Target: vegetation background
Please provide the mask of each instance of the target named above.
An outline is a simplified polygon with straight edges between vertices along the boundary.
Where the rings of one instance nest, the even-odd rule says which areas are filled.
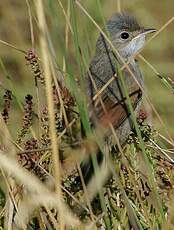
[[[19,0],[7,0],[0,2],[0,39],[10,43],[24,50],[28,50],[31,46],[29,20],[26,2]],[[160,0],[156,1],[142,0],[123,0],[121,3],[121,10],[128,11],[135,15],[140,23],[146,27],[153,27],[158,29],[173,16],[174,4],[173,0]],[[172,23],[151,42],[148,45],[143,52],[144,57],[162,74],[174,79],[173,63],[174,51],[173,32],[174,24]],[[174,136],[173,117],[174,112],[173,99],[173,95],[164,86],[156,75],[144,63],[140,63],[144,74],[148,93],[154,105],[157,109],[167,128],[171,135]],[[12,81],[16,89],[18,96],[22,99],[26,93],[33,93],[33,79],[29,70],[28,72],[24,56],[12,49],[0,44],[1,57],[12,78]],[[65,19],[62,10],[57,1],[47,0],[45,3],[50,35],[52,39],[58,63],[61,70],[63,67],[63,61],[65,41],[65,32],[64,28],[65,24]],[[88,63],[94,53],[95,45],[98,34],[99,33],[92,23],[84,14],[77,10],[77,16],[79,36],[81,48],[87,53]],[[84,0],[83,3],[85,7],[102,28],[103,27],[101,15],[96,0]],[[102,10],[102,14],[105,19],[109,19],[117,10],[117,0],[101,0]],[[68,50],[68,64],[72,66],[75,72],[77,69],[77,64],[74,57],[74,48],[71,40],[70,39]],[[153,116],[153,123],[157,129],[163,132],[163,129],[157,120]],[[0,79],[3,85],[5,81],[3,71],[0,68]],[[18,119],[18,115],[13,116],[14,121]],[[61,2],[66,6],[67,2],[66,0]],[[38,42],[36,32],[36,45]],[[39,53],[37,46],[36,48],[37,52]]]
[[[42,0],[48,28],[48,34],[47,35],[52,43],[51,49],[54,54],[57,65],[56,71],[65,72],[70,71],[75,80],[80,77],[79,65],[75,44],[80,47],[87,63],[83,67],[84,73],[94,53],[96,40],[99,33],[93,23],[82,11],[77,5],[73,10],[77,23],[78,42],[73,42],[73,37],[70,32],[68,38],[68,43],[66,43],[67,22],[65,18],[64,11],[68,6],[68,2],[80,2],[97,23],[103,28],[105,20],[109,19],[120,8],[124,11],[128,11],[136,16],[141,25],[148,28],[154,28],[159,29],[172,19],[171,23],[153,39],[148,43],[142,54],[150,63],[152,68],[138,57],[145,79],[147,88],[147,92],[152,103],[158,112],[164,124],[162,125],[152,111],[149,105],[145,103],[145,107],[149,113],[149,121],[157,131],[165,136],[171,136],[162,147],[167,148],[165,152],[173,153],[174,123],[173,117],[174,113],[173,98],[174,86],[174,69],[173,65],[174,55],[174,18],[173,16],[174,4],[173,0],[160,0],[156,1],[142,0],[85,0],[81,1],[65,0]],[[38,16],[39,12],[36,0],[8,0],[4,1],[0,1],[0,98],[0,108],[3,109],[4,105],[3,94],[4,96],[4,89],[9,89],[14,93],[17,100],[13,100],[9,117],[8,127],[13,140],[16,140],[17,132],[21,127],[25,110],[19,108],[19,103],[23,108],[25,95],[33,95],[33,102],[35,111],[37,111],[37,97],[38,92],[35,86],[34,78],[28,65],[24,54],[21,50],[26,52],[32,48],[31,33],[30,29],[31,25],[29,15],[30,9],[33,22],[34,40],[34,48],[39,58],[40,64],[46,73],[46,65],[44,68],[43,53],[39,42],[42,36],[38,28]],[[30,216],[32,209],[35,206],[34,201],[39,207],[44,205],[45,209],[39,208],[34,216],[38,218],[30,224],[30,229],[46,229],[43,224],[47,225],[50,219],[55,229],[59,229],[57,219],[60,219],[60,230],[64,229],[64,223],[61,223],[61,218],[71,220],[75,222],[75,218],[71,219],[69,214],[61,213],[65,210],[63,204],[57,206],[55,196],[38,182],[33,179],[30,185],[28,183],[31,175],[25,175],[25,171],[20,171],[19,165],[10,165],[11,160],[9,156],[9,162],[4,159],[1,151],[13,150],[14,146],[9,142],[8,133],[1,122],[0,128],[1,132],[2,145],[0,149],[0,166],[7,172],[14,172],[14,177],[11,181],[2,170],[1,177],[6,184],[0,182],[0,206],[4,206],[0,213],[0,226],[3,222],[4,215],[8,221],[7,225],[12,227],[13,215],[18,207],[14,201],[18,204],[16,194],[20,193],[19,185],[16,181],[20,180],[32,194],[30,198],[24,196],[24,205],[20,210],[23,215],[22,220],[26,221],[26,216]],[[129,164],[125,168],[129,169],[128,176],[121,164],[125,163],[125,159],[121,159],[116,168],[118,169],[120,178],[117,182],[122,193],[127,192],[127,183],[133,187],[132,191],[137,195],[134,204],[131,200],[129,191],[123,200],[129,198],[128,202],[128,206],[120,208],[116,214],[121,220],[115,222],[114,215],[112,226],[118,226],[114,229],[121,229],[120,225],[131,227],[124,229],[132,229],[127,217],[131,214],[133,223],[142,226],[136,229],[159,229],[161,218],[166,207],[166,204],[162,197],[161,202],[164,206],[164,210],[156,208],[152,201],[158,201],[158,197],[156,193],[156,188],[147,183],[147,188],[142,187],[139,175],[136,170],[136,162],[148,163],[143,159],[138,159],[133,155],[125,153],[126,159],[130,160]],[[147,172],[149,168],[153,168],[151,175],[153,178],[148,179],[155,182],[155,176],[166,166],[167,173],[163,172],[162,177],[167,185],[164,189],[173,189],[174,183],[173,170],[172,166],[164,161],[156,164],[152,154],[161,148],[148,149],[148,143],[147,145],[146,158],[150,159],[148,164],[144,164],[142,168]],[[46,165],[49,173],[54,172],[55,179],[59,179],[58,165],[57,157],[55,154],[58,147],[54,139],[54,132],[52,134],[51,139],[53,144],[51,152],[48,146],[49,161]],[[37,114],[33,114],[32,127],[26,127],[32,129],[30,135],[34,132],[39,136],[39,129],[37,129],[39,124]],[[44,198],[52,199],[51,201],[53,205],[60,212],[60,216],[55,214],[53,210],[49,210]],[[144,192],[150,188],[152,195],[151,200],[144,200],[144,197],[138,196],[138,192]],[[39,91],[40,95],[41,104],[51,97],[51,92],[47,91],[46,95]],[[6,188],[6,206],[3,205],[5,197],[1,193],[5,186]],[[107,229],[111,229],[107,217],[104,220]],[[25,148],[24,139],[23,144],[16,149],[21,151]],[[40,197],[33,192],[32,188],[38,189]],[[105,197],[100,197],[101,205],[106,202]],[[44,168],[45,164],[43,157],[39,162]],[[134,187],[136,182],[141,187],[140,191]],[[170,83],[170,89],[166,87],[166,78]],[[172,224],[173,213],[169,211],[171,219],[170,224]],[[43,216],[46,211],[49,218],[44,219]],[[152,70],[154,67],[163,79]],[[168,197],[168,201],[173,202],[173,197]],[[132,149],[139,154],[139,149],[134,150],[135,145]],[[44,194],[48,195],[48,197],[40,196]],[[125,186],[123,190],[121,183]],[[56,193],[60,192],[58,187]],[[14,204],[14,210],[11,208]],[[3,157],[4,163],[1,162]],[[168,173],[173,175],[168,176]],[[158,210],[160,214],[158,217]],[[41,227],[36,228],[37,225]]]

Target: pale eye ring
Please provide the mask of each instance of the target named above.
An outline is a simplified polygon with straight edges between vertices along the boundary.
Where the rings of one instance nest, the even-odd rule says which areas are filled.
[[[122,32],[120,36],[121,38],[121,39],[125,40],[129,38],[129,36],[130,36],[128,32],[124,31],[125,32]]]

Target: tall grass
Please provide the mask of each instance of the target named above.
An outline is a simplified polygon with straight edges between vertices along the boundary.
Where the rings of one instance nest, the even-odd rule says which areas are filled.
[[[0,70],[3,77],[1,85],[1,106],[0,129],[1,133],[0,158],[1,177],[0,188],[0,225],[2,229],[122,229],[164,229],[168,227],[172,230],[173,192],[174,177],[173,168],[173,134],[165,124],[166,117],[161,115],[147,92],[143,89],[146,102],[155,115],[155,124],[161,128],[151,126],[143,119],[135,117],[128,90],[123,77],[122,70],[126,68],[132,76],[136,80],[127,63],[123,60],[123,67],[117,67],[119,74],[113,77],[99,90],[94,86],[96,93],[92,100],[99,99],[105,113],[107,113],[101,99],[101,94],[116,77],[120,78],[124,94],[134,127],[124,148],[120,146],[118,138],[112,124],[108,126],[117,145],[107,148],[103,139],[106,130],[102,129],[93,130],[90,125],[85,87],[85,75],[88,70],[88,65],[93,54],[97,34],[101,32],[117,55],[120,55],[111,42],[105,26],[107,18],[104,14],[108,4],[115,4],[118,11],[125,8],[121,1],[92,1],[84,2],[76,0],[32,1],[26,0],[22,4],[15,0],[26,13],[22,16],[26,25],[22,25],[22,21],[14,11],[10,3],[1,3],[3,7],[8,6],[4,18],[7,19],[12,13],[16,20],[14,26],[15,36],[11,38],[11,30],[5,31],[10,39],[6,41],[3,30],[0,43],[5,51],[10,50],[14,56],[20,55],[19,62],[19,71],[8,64],[8,60],[1,56],[0,63]],[[142,60],[150,69],[147,75],[157,76],[156,81],[162,83],[162,88],[168,97],[172,98],[174,86],[172,77],[153,64],[151,57],[145,58],[146,55],[137,54],[136,58]],[[94,169],[94,175],[86,187],[80,168],[80,162],[91,156]],[[154,44],[156,39],[168,32],[165,30],[173,23],[174,17],[172,16],[161,23],[158,32],[150,38],[147,44]],[[98,149],[106,156],[107,161],[99,167],[96,156]],[[22,86],[14,80],[14,74],[21,72],[26,83]],[[27,30],[27,35],[23,36],[17,23]],[[81,122],[84,128],[85,138],[81,133]],[[20,36],[20,44],[16,41]],[[109,10],[106,15],[111,16]],[[24,68],[26,61],[28,66]]]

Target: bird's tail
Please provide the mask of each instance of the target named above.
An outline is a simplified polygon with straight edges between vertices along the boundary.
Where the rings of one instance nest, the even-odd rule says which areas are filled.
[[[94,166],[92,160],[92,156],[89,157],[89,158],[81,163],[80,166],[84,180],[85,184],[87,185],[94,174]],[[99,149],[96,156],[96,157],[98,165],[100,166],[103,160],[103,154]]]

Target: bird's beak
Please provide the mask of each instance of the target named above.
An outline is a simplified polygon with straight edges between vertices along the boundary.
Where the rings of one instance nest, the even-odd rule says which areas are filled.
[[[136,37],[133,38],[136,39],[143,36],[144,38],[147,34],[156,32],[157,30],[153,28],[148,28],[150,29],[142,29]]]
[[[157,30],[153,28],[149,28],[147,29],[143,29],[142,33],[141,34],[147,35],[147,34],[156,32]]]

